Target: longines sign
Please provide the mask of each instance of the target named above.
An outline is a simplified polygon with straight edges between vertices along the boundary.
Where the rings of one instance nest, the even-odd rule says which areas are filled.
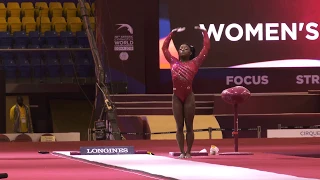
[[[81,155],[111,155],[128,154],[135,154],[135,151],[133,146],[101,146],[99,147],[80,147],[80,151]]]

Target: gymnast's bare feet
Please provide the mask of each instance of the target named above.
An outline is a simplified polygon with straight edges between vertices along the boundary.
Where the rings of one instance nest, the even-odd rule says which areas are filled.
[[[185,157],[186,159],[191,158],[191,154],[190,153],[186,153]]]
[[[185,158],[185,154],[184,153],[180,153],[182,154],[177,158],[181,159]]]

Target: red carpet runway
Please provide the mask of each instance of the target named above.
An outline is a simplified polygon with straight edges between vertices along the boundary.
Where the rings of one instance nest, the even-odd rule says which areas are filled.
[[[54,180],[58,179],[63,180],[71,179],[84,180],[113,179],[166,179],[159,177],[152,177],[150,175],[128,170],[123,170],[100,165],[90,164],[83,161],[55,156],[50,154],[38,154],[38,151],[78,151],[80,146],[111,146],[134,145],[136,150],[148,150],[152,152],[156,155],[167,156],[169,151],[177,151],[177,146],[175,141],[163,140],[164,141],[156,140],[137,140],[133,141],[127,140],[128,141],[72,142],[40,143],[29,143],[13,142],[0,144],[0,173],[4,172],[9,174],[9,180]],[[190,161],[204,162],[214,164],[242,167],[277,173],[302,177],[320,179],[320,138],[301,138],[297,139],[240,139],[240,151],[251,152],[256,153],[252,156],[221,156],[193,157]],[[211,144],[218,146],[221,152],[233,151],[233,139],[225,139],[223,140],[196,140],[193,150],[198,151],[205,149],[209,150]]]

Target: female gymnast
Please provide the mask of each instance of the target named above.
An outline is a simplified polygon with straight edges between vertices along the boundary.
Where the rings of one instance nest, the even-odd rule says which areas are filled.
[[[166,59],[170,63],[173,85],[173,114],[176,121],[177,130],[176,137],[181,154],[178,158],[191,158],[191,151],[194,139],[193,124],[194,117],[195,113],[195,98],[192,89],[192,85],[194,77],[207,55],[210,48],[210,41],[206,30],[199,28],[201,27],[196,26],[195,29],[201,30],[203,35],[203,47],[201,51],[197,57],[195,57],[195,49],[192,45],[186,44],[182,44],[179,49],[178,53],[179,55],[179,59],[172,56],[168,49],[171,40],[173,35],[177,32],[181,32],[185,30],[185,27],[173,29],[166,38],[163,44],[162,50]],[[184,134],[183,130],[184,126],[184,122],[186,125],[186,130],[187,152],[184,151]]]

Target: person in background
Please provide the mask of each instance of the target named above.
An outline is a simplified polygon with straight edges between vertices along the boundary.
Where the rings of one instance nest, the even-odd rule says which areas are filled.
[[[30,111],[29,107],[24,104],[23,102],[23,98],[20,96],[18,96],[17,99],[17,104],[13,106],[10,110],[10,121],[12,122],[14,130],[14,133],[33,133],[32,119],[31,118]]]

